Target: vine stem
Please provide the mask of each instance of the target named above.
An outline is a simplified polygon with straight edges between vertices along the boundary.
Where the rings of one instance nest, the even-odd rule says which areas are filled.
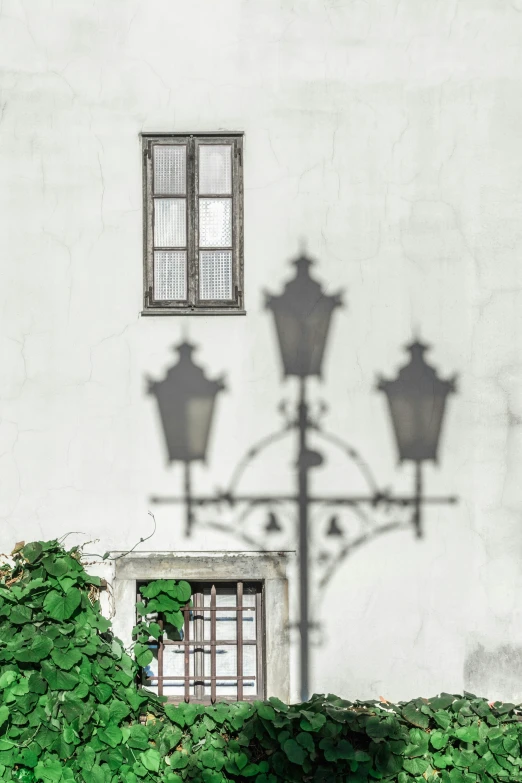
[[[154,514],[149,509],[148,515],[152,517],[154,527],[152,532],[148,536],[140,538],[139,540],[132,548],[116,557],[109,557],[110,552],[106,552],[103,556],[97,553],[82,552],[82,557],[98,557],[102,562],[116,561],[130,554],[141,544],[153,537],[156,533],[157,525]]]

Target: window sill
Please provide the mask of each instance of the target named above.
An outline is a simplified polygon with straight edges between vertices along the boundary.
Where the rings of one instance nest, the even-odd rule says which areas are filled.
[[[234,308],[219,308],[200,309],[195,309],[149,308],[141,311],[141,316],[214,316],[218,315],[235,316],[243,316],[247,314],[247,310]]]

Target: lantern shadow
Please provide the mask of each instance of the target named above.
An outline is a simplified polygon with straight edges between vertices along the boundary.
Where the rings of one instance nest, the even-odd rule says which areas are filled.
[[[177,348],[179,355],[178,362],[168,370],[165,378],[161,381],[148,380],[148,390],[156,399],[170,462],[177,461],[187,463],[199,460],[205,460],[217,393],[226,388],[222,378],[212,381],[206,378],[202,369],[193,362],[192,357],[194,346],[184,340]]]

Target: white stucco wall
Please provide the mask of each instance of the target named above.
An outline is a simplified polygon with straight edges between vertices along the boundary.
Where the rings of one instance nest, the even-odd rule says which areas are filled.
[[[331,406],[324,424],[360,449],[383,485],[410,490],[411,467],[398,468],[384,400],[373,389],[377,372],[391,377],[404,358],[401,348],[416,332],[434,348],[428,356],[443,377],[459,373],[459,394],[450,399],[441,446],[441,465],[426,470],[427,492],[460,495],[458,508],[432,507],[425,515],[426,537],[419,543],[409,532],[389,536],[354,554],[337,573],[324,597],[323,644],[313,649],[313,688],[352,697],[404,698],[466,688],[491,697],[522,699],[522,481],[522,267],[520,260],[522,236],[522,4],[521,0],[231,0],[71,2],[67,0],[2,0],[0,7],[0,230],[2,254],[0,354],[0,550],[18,541],[82,531],[68,541],[98,538],[97,551],[127,548],[150,529],[149,495],[181,491],[180,467],[168,468],[153,400],[147,396],[145,377],[160,378],[175,358],[172,348],[184,334],[200,347],[195,357],[213,377],[226,373],[228,392],[220,396],[207,467],[195,468],[196,491],[205,492],[225,485],[239,457],[253,442],[278,426],[277,403],[296,394],[292,380],[283,385],[272,324],[263,306],[263,288],[279,293],[302,241],[319,262],[314,272],[330,293],[344,287],[347,307],[335,315],[321,383],[313,382],[312,397]],[[218,129],[245,131],[245,267],[246,317],[141,318],[142,250],[140,131],[190,131]],[[242,486],[264,492],[292,489],[292,448],[276,447],[253,465]],[[327,464],[313,475],[315,491],[363,491],[358,472],[326,449]],[[155,509],[158,530],[148,549],[187,549],[178,510],[164,506]],[[241,541],[202,530],[189,544],[192,549],[245,548]],[[316,543],[327,522],[323,511],[312,524]]]

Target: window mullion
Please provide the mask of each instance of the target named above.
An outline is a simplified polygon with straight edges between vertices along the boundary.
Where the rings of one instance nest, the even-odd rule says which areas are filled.
[[[189,137],[187,147],[187,252],[188,302],[190,306],[195,306],[197,298],[197,219],[196,156],[197,151],[195,137]]]
[[[144,158],[144,205],[143,218],[146,229],[144,232],[144,254],[145,262],[144,285],[145,290],[144,295],[145,306],[152,306],[154,297],[153,236],[153,179],[152,146],[151,142],[147,142],[144,146],[143,152]]]
[[[232,271],[233,279],[233,296],[236,301],[236,305],[242,306],[243,302],[243,293],[242,288],[243,272],[242,268],[243,258],[243,191],[242,162],[242,138],[234,139],[233,150],[234,150],[233,169],[233,256],[233,267]]]

